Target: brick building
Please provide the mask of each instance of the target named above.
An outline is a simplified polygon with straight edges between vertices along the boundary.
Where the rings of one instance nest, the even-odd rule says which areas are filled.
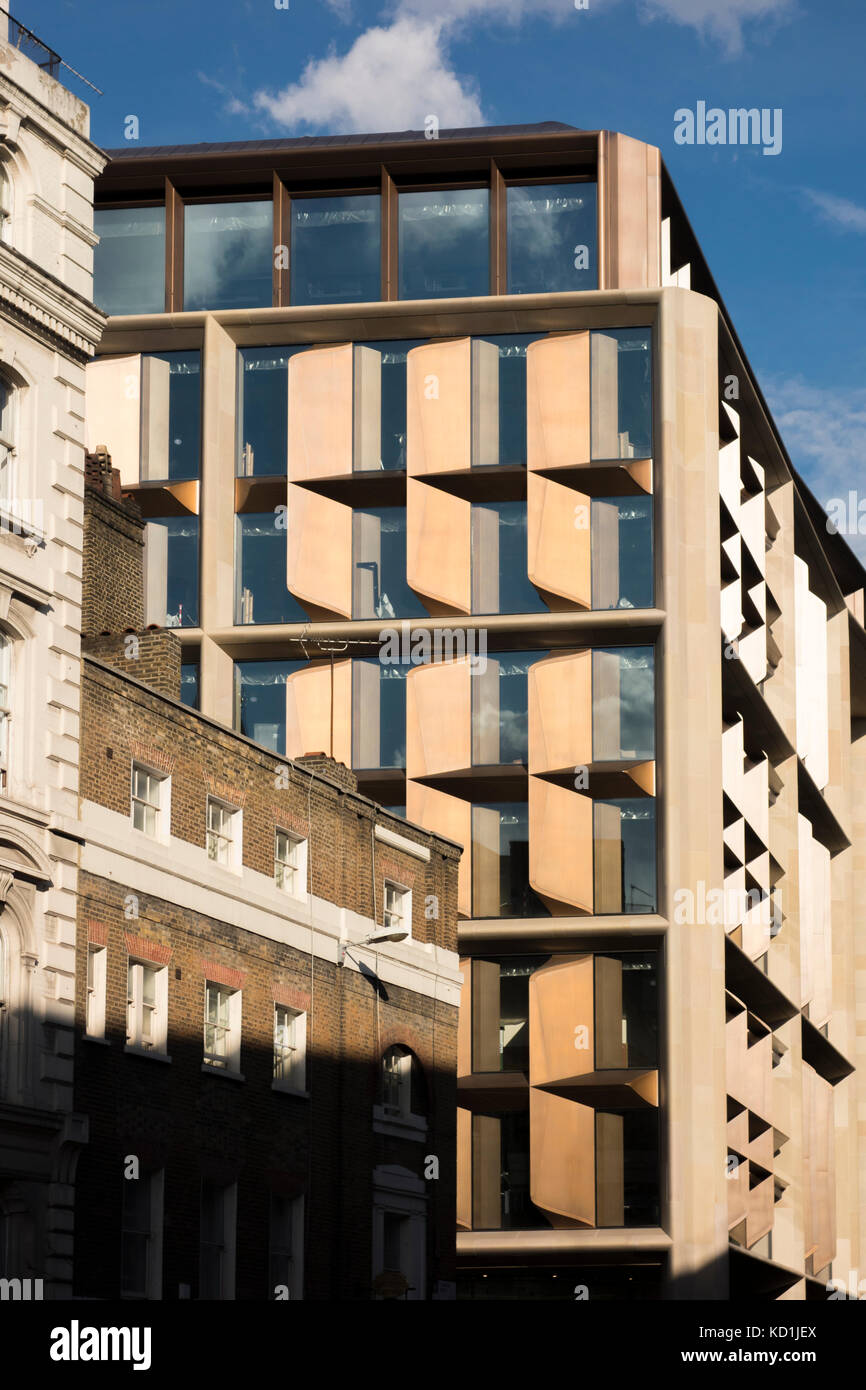
[[[180,703],[179,639],[169,631],[141,631],[141,522],[136,508],[123,502],[108,460],[89,458],[85,515],[84,636],[75,1103],[90,1125],[76,1185],[75,1294],[86,1297],[365,1299],[376,1293],[415,1299],[446,1296],[453,1288],[458,967],[456,943],[458,846],[389,814],[357,790],[355,774],[321,753],[289,762]],[[101,630],[112,614],[100,576],[116,576],[126,564],[113,635]],[[378,928],[404,938],[363,944]]]

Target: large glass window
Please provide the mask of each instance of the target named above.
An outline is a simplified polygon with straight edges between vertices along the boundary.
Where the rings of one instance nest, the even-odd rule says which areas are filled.
[[[181,664],[181,677],[180,698],[182,703],[194,709],[199,709],[199,662],[185,663]]]
[[[549,959],[546,955],[532,956],[511,956],[500,959],[473,958],[471,965],[472,1001],[472,1072],[507,1071],[529,1073],[529,984],[531,975]]]
[[[0,375],[0,511],[7,512],[17,507],[17,467],[16,452],[18,441],[18,393],[11,381]]]
[[[547,611],[547,607],[527,575],[527,510],[524,500],[472,504],[472,610],[474,614],[523,613]]]
[[[193,350],[143,354],[142,360],[141,419],[142,442],[141,477],[149,481],[181,481],[199,477],[201,442],[201,391],[200,352]]]
[[[591,507],[592,582],[592,607],[596,609],[652,607],[654,599],[653,558],[653,498],[646,496],[592,498]]]
[[[499,354],[498,395],[499,466],[526,465],[526,413],[527,391],[526,354],[528,346],[542,335],[532,334],[492,336],[484,340],[497,346]]]
[[[11,719],[11,706],[10,689],[12,674],[12,647],[9,638],[0,633],[0,791],[4,791],[7,785],[9,752],[9,731]],[[2,985],[2,975],[0,975],[0,985]]]
[[[654,1070],[658,1064],[658,1023],[657,952],[631,951],[619,953],[598,953],[584,962],[592,971],[593,1022],[594,1054],[591,1065],[596,1071],[645,1068]],[[530,978],[539,968],[557,960],[546,955],[475,958],[471,961],[472,1023],[472,1068],[474,1072],[506,1071],[529,1072],[529,1014]]]
[[[658,1115],[657,1109],[595,1110],[595,1224],[599,1229],[658,1225],[659,1213]],[[551,1215],[532,1203],[530,1180],[531,1151],[529,1110],[522,1109],[496,1115],[472,1115],[473,1224],[476,1229],[528,1229],[551,1226]],[[574,1161],[588,1163],[590,1153],[574,1154]]]
[[[289,675],[304,665],[303,661],[269,661],[254,660],[235,663],[235,701],[234,726],[239,732],[279,754],[284,754],[286,734],[286,681]]]
[[[164,528],[167,534],[166,545],[166,612],[165,625],[169,627],[196,626],[199,620],[199,519],[195,515],[154,519],[154,524]]]
[[[472,705],[472,743],[473,765],[527,764],[528,756],[528,670],[533,663],[547,655],[545,651],[489,653],[484,668],[474,672],[471,683]]]
[[[658,993],[657,952],[601,953],[595,956],[596,1044],[596,1070],[621,1067],[655,1069],[658,1065]],[[608,1021],[604,1016],[604,1005],[616,1004],[615,1010]],[[602,1045],[609,1038],[617,1044],[616,1050]]]
[[[265,348],[241,348],[238,354],[238,441],[237,476],[285,476],[287,468],[288,364],[291,356],[302,348],[276,346]]]
[[[235,623],[240,624],[282,623],[307,620],[307,615],[286,588],[287,544],[285,527],[278,525],[279,515],[275,512],[237,514],[236,519],[236,594]]]
[[[652,336],[649,328],[606,329],[591,334],[591,451],[593,459],[608,460],[652,457]]]
[[[654,650],[651,646],[619,649],[594,649],[592,656],[592,692],[593,758],[594,762],[649,761],[654,758],[655,715]]]
[[[184,311],[266,307],[273,302],[273,203],[268,200],[185,205],[184,214]]]
[[[408,667],[370,659],[361,659],[353,662],[353,767],[360,770],[379,768],[404,768],[406,759],[406,678]]]
[[[164,312],[166,259],[165,238],[165,210],[163,206],[119,209],[95,208],[94,213],[94,230],[100,240],[94,251],[94,302],[109,315],[159,313]]]
[[[481,296],[489,293],[489,246],[488,189],[480,189],[403,192],[399,193],[399,298],[418,299]]]
[[[647,797],[593,802],[594,842],[595,911],[597,915],[626,913],[631,914],[654,912],[656,908],[656,857],[655,798]]]
[[[655,1107],[642,1110],[630,1109],[617,1112],[602,1110],[596,1111],[596,1168],[597,1226],[604,1227],[657,1226],[659,1221],[659,1116]]]
[[[495,1115],[474,1114],[472,1118],[472,1140],[473,1226],[477,1229],[517,1230],[550,1227],[549,1217],[533,1204],[530,1195],[530,1126],[528,1109],[522,1109]]]
[[[356,510],[353,515],[353,617],[388,619],[426,615],[426,610],[418,597],[406,582],[406,511],[401,506],[374,509]]]
[[[529,847],[528,808],[525,802],[491,804],[474,804],[472,808],[472,878],[473,916],[480,918],[548,916],[548,911],[529,885]]]
[[[381,255],[380,198],[378,194],[292,199],[291,303],[299,305],[378,301],[381,297]]]
[[[597,229],[597,191],[595,183],[556,183],[547,185],[509,187],[507,191],[508,226],[508,292],[512,294],[591,290],[598,288]]]
[[[403,340],[399,341],[377,341],[360,344],[379,353],[381,368],[381,446],[379,464],[384,471],[404,471],[406,467],[407,396],[407,353],[420,344],[422,340]]]

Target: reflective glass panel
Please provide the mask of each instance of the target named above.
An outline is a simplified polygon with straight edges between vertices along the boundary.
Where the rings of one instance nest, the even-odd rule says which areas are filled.
[[[652,457],[652,334],[649,328],[608,329],[591,333],[591,448],[592,458],[608,460]]]
[[[543,335],[531,334],[487,336],[483,341],[491,343],[497,347],[499,355],[498,390],[498,406],[499,466],[526,466],[526,404],[527,394],[526,355],[527,347]]]
[[[295,352],[302,351],[302,347],[275,346],[264,348],[241,348],[238,354],[238,447],[237,476],[285,476],[287,469],[288,363]]]
[[[380,196],[373,195],[292,199],[292,236],[290,268],[292,305],[299,305],[378,301],[381,297],[381,257]]]
[[[121,209],[94,208],[94,230],[101,240],[94,250],[94,302],[105,312],[112,315],[162,313],[165,307],[166,250],[165,245],[165,208],[159,206]]]
[[[265,307],[273,302],[273,203],[269,200],[185,205],[184,211],[184,273],[183,306],[185,311]]]
[[[406,581],[406,512],[401,506],[373,509],[355,510],[353,517],[353,617],[390,619],[426,615],[426,609]]]
[[[445,297],[481,296],[489,293],[489,229],[487,188],[399,193],[399,299],[423,299]]]
[[[472,612],[478,614],[547,612],[548,608],[527,576],[527,514],[524,500],[472,504]]]
[[[592,658],[593,700],[593,757],[596,762],[647,761],[654,759],[655,708],[654,650],[651,646],[615,649],[594,649]]]
[[[594,609],[625,608],[650,608],[654,601],[653,554],[653,505],[651,496],[593,498],[591,504],[592,584],[592,604]]]
[[[236,600],[235,623],[240,624],[282,623],[307,620],[307,615],[286,588],[287,556],[287,530],[278,524],[280,513],[240,513],[236,517]]]
[[[180,481],[198,478],[200,470],[201,432],[201,356],[197,350],[147,353],[142,356],[142,478],[151,481]]]
[[[531,665],[549,654],[543,651],[529,652],[491,652],[473,673],[471,684],[472,706],[472,748],[474,765],[526,764],[528,757],[528,672]]]
[[[362,659],[353,662],[353,767],[360,769],[385,768],[404,768],[406,757],[406,665]]]
[[[199,580],[199,520],[195,515],[154,519],[154,523],[164,528],[167,534],[166,597],[166,627],[196,626],[198,622]]]
[[[199,706],[199,663],[181,663],[181,683],[180,696],[182,703],[197,710]]]
[[[595,910],[597,915],[654,912],[656,908],[656,859],[655,800],[651,797],[594,802]]]
[[[369,341],[361,345],[379,353],[381,360],[381,447],[379,463],[384,471],[400,471],[406,469],[407,371],[407,353],[421,344],[421,340]]]
[[[597,231],[597,191],[595,183],[558,183],[526,187],[512,186],[507,189],[508,225],[508,292],[512,294],[591,290],[598,288]]]
[[[235,663],[235,707],[234,726],[239,732],[281,755],[285,752],[286,727],[286,683],[288,676],[306,664],[302,661],[269,661],[254,660]]]
[[[491,804],[474,804],[472,808],[472,865],[473,917],[521,917],[550,915],[529,885],[528,807],[525,802]]]

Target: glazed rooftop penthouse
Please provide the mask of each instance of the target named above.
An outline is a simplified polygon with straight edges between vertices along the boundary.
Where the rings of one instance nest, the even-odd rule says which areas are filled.
[[[88,444],[106,446],[147,522],[146,620],[179,632],[188,701],[284,757],[325,750],[354,769],[365,794],[465,847],[458,874],[464,985],[460,1025],[458,1251],[469,1296],[551,1296],[584,1283],[593,1297],[825,1296],[826,1276],[864,1265],[855,1213],[866,1167],[854,1118],[861,1096],[863,983],[854,968],[866,817],[864,571],[793,468],[657,149],[623,135],[552,125],[460,131],[115,151],[97,189],[97,299],[113,314],[88,379]],[[486,659],[415,660],[411,634],[457,628]],[[685,892],[692,903],[725,902],[724,922],[675,912]],[[398,631],[410,658],[396,663],[382,633]]]

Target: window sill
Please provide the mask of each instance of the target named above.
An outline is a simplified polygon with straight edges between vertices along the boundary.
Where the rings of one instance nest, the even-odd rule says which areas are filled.
[[[239,1071],[215,1066],[206,1062],[202,1062],[201,1067],[202,1073],[227,1079],[239,1082],[245,1081],[245,1076]]]
[[[373,1132],[389,1136],[422,1142],[427,1139],[428,1125],[426,1118],[413,1115],[397,1116],[386,1113],[383,1106],[375,1105],[373,1115]]]
[[[124,1053],[129,1055],[136,1056],[163,1063],[171,1063],[171,1057],[167,1053],[158,1051],[154,1049],[146,1049],[125,1043],[124,1049]]]
[[[283,897],[295,903],[307,903],[309,899],[309,894],[308,890],[303,890],[295,892],[279,887],[275,882],[274,886],[277,892]]]
[[[209,867],[219,870],[224,873],[229,874],[236,878],[241,878],[243,873],[243,866],[239,864],[225,864],[218,861],[207,855],[207,862]]]
[[[298,1089],[278,1081],[273,1081],[271,1085],[271,1089],[276,1092],[304,1099],[310,1099],[310,1092],[306,1089]]]
[[[130,829],[134,835],[141,838],[149,843],[162,845],[167,847],[171,845],[171,836],[163,833],[152,835],[148,832],[135,827],[130,820]]]
[[[95,1035],[91,1035],[86,1032],[82,1034],[82,1041],[93,1043],[104,1046],[111,1046],[110,1040],[103,1036]]]

